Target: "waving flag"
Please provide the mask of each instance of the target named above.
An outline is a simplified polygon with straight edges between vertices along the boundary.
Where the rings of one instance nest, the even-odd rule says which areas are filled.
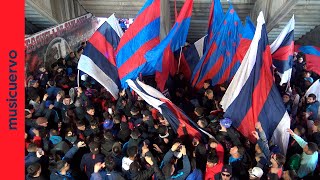
[[[250,17],[246,17],[246,24],[243,30],[242,34],[238,47],[230,65],[227,68],[224,73],[222,77],[219,81],[218,84],[221,84],[225,82],[226,81],[230,81],[233,77],[237,71],[249,47],[254,36],[255,28],[255,27],[251,20],[250,21]]]
[[[156,77],[156,81],[159,89],[163,91],[166,82],[170,73],[173,74],[176,70],[174,64],[175,64],[174,60],[174,56],[173,52],[177,50],[181,47],[184,46],[187,36],[191,18],[193,4],[193,0],[186,0],[181,10],[175,23],[167,36],[162,40],[160,44],[151,50],[146,53],[145,57],[150,64],[157,70]]]
[[[147,75],[154,74],[154,68],[148,64],[144,56],[146,52],[150,51],[154,47],[159,44],[160,40],[159,38],[160,30],[160,0],[147,0],[147,1],[139,12],[133,23],[125,33],[121,39],[117,51],[116,58],[116,62],[122,87],[125,88],[127,87],[126,79],[134,79],[138,77],[140,73],[143,75]]]
[[[116,24],[111,26],[108,22],[104,22],[97,30],[92,36],[89,40],[80,58],[78,65],[78,69],[89,75],[97,81],[109,91],[113,97],[117,99],[119,90],[118,87],[120,84],[119,78],[114,56],[114,51],[117,47],[120,40],[119,34],[112,28],[117,26]],[[117,21],[113,23],[118,23]]]
[[[108,18],[106,19],[108,20],[106,20],[112,28],[113,28],[120,38],[123,36],[123,31],[119,23],[117,18],[116,17],[114,13]]]
[[[320,75],[320,47],[312,46],[296,46],[299,52],[301,52],[305,54],[306,60],[306,69],[310,71],[312,71]]]
[[[207,36],[205,37],[204,52],[209,48],[209,44],[214,35],[214,33],[218,32],[218,29],[224,16],[223,9],[220,0],[212,0],[212,4],[211,5],[209,17],[208,24]]]
[[[281,79],[280,85],[289,81],[291,77],[293,61],[294,43],[294,29],[295,23],[294,16],[293,16],[277,38],[270,46],[273,60],[273,64],[276,68]]]
[[[315,81],[309,88],[306,92],[304,97],[308,97],[309,94],[315,94],[318,101],[320,100],[320,79],[319,79]]]
[[[273,81],[272,61],[270,49],[268,41],[264,18],[261,11],[257,20],[257,26],[253,40],[247,53],[225,94],[221,102],[222,107],[225,112],[224,116],[233,120],[233,126],[237,128],[244,136],[249,138],[251,141],[255,141],[253,136],[251,135],[251,131],[255,131],[255,122],[260,121],[269,141],[270,139],[279,146],[284,154],[286,153],[289,138],[289,134],[285,130],[290,127],[290,118],[283,104],[282,99]]]
[[[210,134],[198,127],[198,125],[191,120],[184,112],[175,105],[160,92],[152,87],[141,82],[142,81],[136,80],[134,81],[129,79],[128,78],[127,82],[130,87],[131,88],[142,98],[150,105],[157,109],[168,121],[173,129],[179,136],[183,136],[184,135],[183,130],[181,125],[183,124],[186,125],[186,128],[189,135],[200,138],[202,133],[208,135],[209,137],[213,137]]]
[[[222,79],[225,72],[228,67],[232,64],[232,60],[239,43],[240,39],[240,35],[243,29],[241,21],[231,4],[229,9],[220,25],[219,31],[215,33],[213,38],[210,43],[210,46],[201,59],[194,70],[192,77],[192,84],[196,89],[200,89],[202,87],[205,80],[210,79],[212,80],[212,85],[216,84]],[[229,77],[225,78],[228,79]]]

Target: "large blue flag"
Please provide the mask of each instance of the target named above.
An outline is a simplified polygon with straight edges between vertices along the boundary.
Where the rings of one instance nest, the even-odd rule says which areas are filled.
[[[241,21],[236,12],[230,4],[229,9],[220,25],[219,31],[215,33],[210,43],[210,47],[206,51],[194,70],[192,77],[192,84],[196,89],[200,89],[202,87],[205,80],[210,79],[212,80],[212,85],[217,84],[223,76],[226,69],[231,65],[233,57],[239,44],[240,38],[243,28]]]
[[[120,38],[117,32],[113,27],[118,27],[115,25],[111,26],[108,22],[104,22],[92,36],[89,40],[80,58],[78,65],[78,69],[89,75],[97,81],[109,91],[113,97],[117,99],[119,90],[118,87],[120,84],[118,73],[115,61],[114,52],[118,45]]]
[[[159,88],[163,91],[164,89],[165,83],[168,78],[169,74],[175,71],[175,67],[173,66],[174,62],[174,56],[173,52],[177,50],[185,44],[191,19],[193,3],[193,0],[186,0],[181,10],[175,23],[167,36],[161,41],[159,45],[154,48],[150,51],[146,53],[145,57],[149,63],[151,63],[157,72],[156,77],[156,81]]]
[[[159,44],[160,40],[159,36],[160,34],[160,0],[147,0],[147,1],[139,12],[133,23],[131,24],[129,28],[124,34],[120,41],[117,51],[116,58],[116,64],[118,68],[119,76],[121,83],[122,87],[126,89],[127,85],[126,80],[129,79],[133,79],[137,78],[140,74],[147,75],[154,74],[155,71],[153,67],[148,64],[144,56],[146,53]]]
[[[212,0],[209,17],[208,24],[207,36],[205,38],[203,51],[205,52],[209,46],[211,44],[209,44],[214,35],[214,33],[218,32],[218,29],[224,16],[223,9],[220,0]]]
[[[233,121],[232,125],[239,130],[242,134],[253,142],[256,141],[255,140],[251,133],[255,130],[255,124],[258,120],[260,122],[266,134],[267,138],[279,146],[283,153],[285,154],[288,146],[289,135],[285,130],[290,127],[290,118],[284,106],[279,92],[273,80],[272,59],[267,36],[266,26],[262,12],[260,12],[254,37],[247,53],[238,70],[230,84],[221,102],[222,107],[225,113],[224,116],[229,118]]]
[[[280,84],[286,83],[290,80],[291,76],[293,63],[294,43],[294,29],[295,23],[294,16],[293,16],[285,27],[281,32],[277,38],[270,46],[273,60],[273,64],[276,68],[281,79]]]

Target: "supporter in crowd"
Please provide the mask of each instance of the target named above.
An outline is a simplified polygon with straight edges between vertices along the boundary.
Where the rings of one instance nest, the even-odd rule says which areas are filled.
[[[194,92],[180,72],[174,80],[175,87],[169,90],[173,102],[190,116],[193,123],[210,134],[199,137],[192,137],[183,124],[178,125],[184,132],[184,136],[179,136],[175,130],[177,124],[171,124],[170,117],[164,116],[156,109],[147,104],[143,99],[128,89],[124,89],[119,92],[119,98],[115,99],[98,83],[87,75],[82,75],[79,88],[76,81],[77,73],[77,64],[86,43],[82,43],[80,48],[46,68],[42,66],[28,78],[26,85],[25,131],[26,151],[25,161],[26,179],[47,179],[58,180],[77,179],[81,180],[122,179],[144,180],[153,179],[161,180],[178,179],[198,180],[202,179],[209,180],[221,179],[226,180],[238,179],[242,180],[251,179],[320,179],[319,173],[318,148],[320,144],[319,101],[315,94],[304,95],[311,84],[317,80],[310,71],[306,71],[303,57],[297,57],[293,69],[293,76],[289,87],[280,90],[284,106],[290,115],[291,119],[291,129],[288,129],[288,136],[291,135],[286,154],[279,152],[279,147],[273,145],[267,139],[262,126],[258,121],[255,125],[256,129],[252,134],[258,142],[251,142],[233,127],[232,119],[224,118],[222,110],[219,104],[228,84],[211,86],[211,80],[206,80],[200,91]],[[155,84],[146,79],[145,84]]]

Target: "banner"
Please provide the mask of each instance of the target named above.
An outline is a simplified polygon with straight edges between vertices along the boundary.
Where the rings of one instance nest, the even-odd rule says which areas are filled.
[[[76,50],[79,46],[80,42],[88,40],[92,35],[98,27],[98,20],[90,13],[79,17],[68,21],[45,30],[41,31],[30,36],[25,39],[25,51],[26,55],[25,60],[25,70],[27,74],[37,70],[39,66],[45,66],[49,70],[52,64],[58,59],[66,56],[72,51]]]

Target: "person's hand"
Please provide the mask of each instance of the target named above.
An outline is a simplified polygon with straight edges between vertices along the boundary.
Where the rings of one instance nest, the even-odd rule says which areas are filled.
[[[255,125],[255,128],[259,130],[260,131],[262,131],[263,130],[260,122],[258,120]]]
[[[79,148],[84,147],[87,145],[83,142],[85,141],[79,141],[77,144],[78,149]]]
[[[287,131],[292,137],[295,133],[289,128],[288,127]]]
[[[213,142],[211,142],[209,146],[214,149],[217,147],[217,143]]]
[[[181,127],[184,128],[187,126],[183,123],[181,123]]]
[[[58,93],[56,97],[56,100],[59,102],[61,98],[62,97],[60,93]]]
[[[156,129],[160,128],[159,127],[159,125],[155,124],[154,127]]]
[[[145,160],[148,164],[152,166],[153,165],[153,161],[152,161],[151,157],[147,156],[145,156]]]
[[[162,153],[162,151],[157,144],[153,144],[153,149],[159,153]]]
[[[182,155],[186,155],[186,150],[185,145],[182,145],[181,147],[181,151]]]
[[[256,131],[252,131],[252,134],[258,141],[260,138],[257,132]]]
[[[100,169],[104,167],[104,163],[99,162],[95,164],[94,167],[94,173],[98,173],[100,170]]]
[[[144,145],[142,147],[142,155],[145,155],[149,150],[148,146],[144,141],[143,143]]]
[[[48,97],[48,94],[45,94],[43,98],[43,101],[46,101]]]
[[[49,109],[53,109],[54,107],[53,103],[52,105],[51,103],[49,106]]]
[[[167,138],[163,138],[164,141],[167,145],[169,143],[169,139]]]
[[[36,154],[37,157],[40,158],[44,155],[44,151],[40,148],[38,148]]]
[[[37,129],[33,129],[32,132],[36,135],[34,136],[39,136],[39,130]]]
[[[181,143],[179,142],[175,142],[177,143],[173,144],[171,149],[172,151],[176,151],[178,147],[179,147]]]

